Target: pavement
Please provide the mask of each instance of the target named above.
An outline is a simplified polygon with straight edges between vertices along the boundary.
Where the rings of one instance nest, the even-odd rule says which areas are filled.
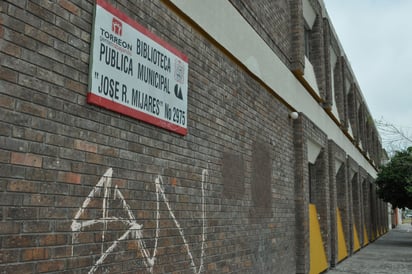
[[[409,222],[408,224],[401,224],[389,231],[389,232],[340,263],[334,268],[326,272],[326,274],[343,274],[347,273],[354,274],[412,274],[412,226]]]

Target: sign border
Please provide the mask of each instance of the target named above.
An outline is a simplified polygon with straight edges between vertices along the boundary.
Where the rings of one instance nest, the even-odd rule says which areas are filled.
[[[188,61],[188,57],[184,54],[157,36],[149,30],[138,23],[138,22],[131,18],[126,14],[110,4],[104,0],[96,0],[96,4],[100,5],[103,8],[131,26],[137,30],[165,48],[180,58],[187,63]]]
[[[87,103],[95,105],[136,119],[182,135],[187,135],[187,127],[182,127],[164,120],[126,106],[94,94],[90,89],[87,95]],[[99,6],[120,19],[138,31],[166,49],[187,63],[188,63],[188,57],[184,54],[173,47],[124,13],[113,6],[104,0],[96,0],[95,13],[97,9],[97,5]],[[90,77],[93,60],[92,61],[93,51],[91,52],[89,77]],[[94,42],[94,36],[91,45],[91,51],[92,51]],[[95,31],[93,26],[93,37]],[[93,23],[95,24],[96,17]]]

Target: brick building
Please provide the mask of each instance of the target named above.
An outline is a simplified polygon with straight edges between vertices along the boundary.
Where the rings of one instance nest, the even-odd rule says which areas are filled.
[[[358,84],[321,0],[199,1],[173,0],[130,1],[112,0],[6,0],[0,2],[0,252],[0,273],[318,273],[332,267],[384,233],[388,226],[387,206],[376,196],[374,180],[382,156],[380,138]]]

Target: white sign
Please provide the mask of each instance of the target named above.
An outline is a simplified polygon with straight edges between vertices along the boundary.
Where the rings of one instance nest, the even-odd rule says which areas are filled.
[[[187,102],[188,80],[188,58],[183,54],[109,4],[102,0],[97,0],[95,13],[93,35],[90,70],[88,102],[161,127],[183,135],[187,135]]]

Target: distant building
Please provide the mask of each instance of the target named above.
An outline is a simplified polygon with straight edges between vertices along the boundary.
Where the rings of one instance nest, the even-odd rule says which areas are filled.
[[[4,1],[0,2],[0,118],[1,240],[0,273],[319,273],[335,265],[386,232],[390,223],[387,205],[377,197],[374,181],[383,153],[380,138],[358,83],[321,0],[202,1],[164,0],[140,1],[98,0],[93,1]]]

